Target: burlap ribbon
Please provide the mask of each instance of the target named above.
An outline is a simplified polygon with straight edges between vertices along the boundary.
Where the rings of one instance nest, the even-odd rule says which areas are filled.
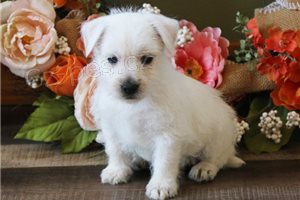
[[[267,36],[267,32],[270,27],[280,27],[283,31],[291,29],[292,30],[298,30],[300,27],[300,0],[278,0],[275,2],[275,7],[278,6],[278,8],[271,10],[267,7],[262,9],[260,8],[255,10],[255,16],[260,31],[264,37]]]
[[[77,55],[83,55],[82,53],[76,46],[77,39],[80,37],[80,26],[81,24],[84,20],[84,15],[81,11],[77,10],[73,10],[64,18],[56,22],[56,29],[59,36],[64,36],[68,38],[68,43],[71,49],[71,53],[75,53]]]
[[[275,87],[274,86],[273,82],[269,81],[266,77],[262,75],[255,69],[251,70],[249,65],[251,65],[251,63],[239,64],[234,62],[228,61],[227,60],[223,73],[223,81],[222,85],[218,88],[226,98],[235,97],[246,93],[261,92],[259,91],[271,90]]]

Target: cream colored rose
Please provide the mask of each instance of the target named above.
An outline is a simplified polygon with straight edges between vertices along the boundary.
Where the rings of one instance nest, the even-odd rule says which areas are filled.
[[[35,75],[41,73],[53,65],[55,61],[54,51],[55,43],[57,39],[57,34],[54,27],[55,13],[52,2],[48,0],[18,0],[13,2],[9,1],[1,3],[0,7],[0,11],[2,15],[0,31],[1,58],[1,62],[8,67],[12,73],[22,77]]]

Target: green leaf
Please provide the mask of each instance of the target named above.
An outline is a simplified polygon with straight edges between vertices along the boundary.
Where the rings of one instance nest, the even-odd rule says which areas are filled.
[[[240,40],[240,47],[241,49],[245,49],[246,41],[244,40]]]
[[[48,100],[53,99],[55,98],[55,94],[48,90],[44,92],[38,97],[38,99],[33,102],[33,105],[36,106],[40,106],[44,101]]]
[[[27,120],[15,137],[17,139],[26,139],[36,141],[46,142],[57,141],[62,140],[63,153],[78,152],[89,145],[96,137],[96,132],[92,132],[83,130],[78,123],[74,115],[74,100],[68,97],[64,97],[52,95],[44,94],[39,97],[39,99],[33,104],[39,106],[36,109]]]
[[[238,63],[242,61],[243,60],[239,57],[236,57],[236,62],[238,62]]]
[[[63,96],[57,96],[56,99],[61,101],[69,105],[70,106],[74,106],[74,99],[69,97]]]
[[[79,152],[86,147],[96,138],[97,132],[87,131],[83,130],[79,125],[74,116],[72,116],[67,119],[66,123],[68,124],[68,131],[63,132],[62,137],[62,143],[63,151],[64,153]]]
[[[27,120],[23,126],[15,136],[16,139],[27,139],[36,141],[40,141],[47,142],[59,140],[63,131],[69,128],[65,125],[65,122],[68,117],[73,115],[74,108],[67,103],[63,101],[56,99],[50,99],[45,97],[41,97],[36,103],[35,105],[40,105],[31,115]]]
[[[279,150],[283,145],[287,144],[294,130],[295,129],[288,129],[284,125],[281,130],[282,134],[281,142],[278,145],[271,140],[266,138],[265,135],[260,133],[260,127],[258,127],[258,122],[259,124],[261,114],[264,112],[268,112],[274,107],[268,92],[260,95],[253,100],[250,107],[250,111],[248,115],[247,120],[250,126],[250,130],[245,133],[244,137],[244,141],[248,150],[255,153],[270,152],[274,152]],[[286,122],[287,110],[282,107],[277,107],[278,115],[285,125]]]
[[[95,7],[98,9],[101,7],[101,3],[96,3]]]

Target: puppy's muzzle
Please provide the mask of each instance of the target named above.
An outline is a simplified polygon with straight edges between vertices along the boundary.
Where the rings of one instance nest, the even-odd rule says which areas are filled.
[[[120,87],[121,91],[122,95],[123,93],[124,98],[129,99],[134,99],[136,98],[139,91],[140,85],[138,82],[130,78],[127,79],[122,83]]]

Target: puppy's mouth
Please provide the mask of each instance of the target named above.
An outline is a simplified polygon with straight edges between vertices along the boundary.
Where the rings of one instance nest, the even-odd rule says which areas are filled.
[[[125,100],[132,101],[138,101],[140,99],[140,95],[137,94],[133,95],[123,95],[125,94],[122,95]]]

